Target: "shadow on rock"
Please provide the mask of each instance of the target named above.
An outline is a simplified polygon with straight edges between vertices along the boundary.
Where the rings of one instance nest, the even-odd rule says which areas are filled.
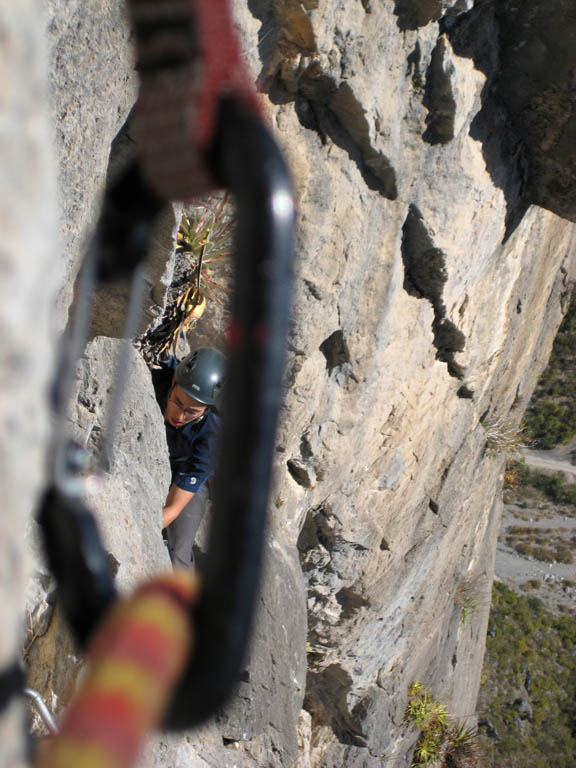
[[[482,107],[471,126],[471,136],[482,143],[484,160],[493,183],[504,192],[507,207],[505,240],[510,236],[531,204],[536,204],[576,222],[576,53],[572,42],[576,33],[576,8],[565,0],[532,0],[516,4],[508,0],[480,0],[470,12],[456,17],[445,17],[440,24],[441,31],[446,33],[456,54],[473,60],[475,67],[486,75],[487,80],[482,92]]]

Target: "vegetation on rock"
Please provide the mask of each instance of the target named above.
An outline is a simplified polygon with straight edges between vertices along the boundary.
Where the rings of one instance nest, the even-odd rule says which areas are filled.
[[[518,428],[513,423],[509,423],[502,419],[497,419],[493,421],[486,419],[481,422],[481,426],[486,430],[486,449],[488,453],[493,454],[509,455],[513,454],[524,441],[523,430]]]
[[[232,250],[232,236],[234,217],[228,202],[228,194],[221,197],[212,196],[183,211],[177,237],[175,277],[172,283],[168,304],[162,321],[157,327],[148,333],[142,341],[142,347],[147,361],[153,362],[172,353],[177,356],[178,343],[195,325],[204,312],[207,299],[223,304],[222,294],[228,293],[227,276],[223,275],[221,282],[216,279],[216,269],[223,263],[229,263]]]
[[[483,596],[487,594],[484,585],[484,579],[479,577],[475,577],[468,575],[457,586],[454,596],[454,604],[460,607],[461,611],[460,614],[459,623],[462,627],[470,620],[471,616],[475,614],[481,606],[485,606]]]
[[[434,699],[427,688],[421,682],[415,681],[408,689],[409,698],[404,717],[405,721],[421,731],[414,750],[412,768],[419,766],[435,766],[435,768],[474,768],[480,765],[480,757],[475,730],[452,722],[446,708],[438,699]]]
[[[493,589],[492,608],[489,623],[485,662],[479,705],[482,715],[480,722],[480,739],[487,752],[486,764],[512,768],[573,768],[576,751],[576,625],[570,616],[555,617],[545,609],[541,601],[534,597],[520,596],[503,584],[496,583]]]

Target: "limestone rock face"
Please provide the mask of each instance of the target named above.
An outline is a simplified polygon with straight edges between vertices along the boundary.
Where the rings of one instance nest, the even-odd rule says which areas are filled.
[[[281,536],[268,541],[265,554],[266,562],[251,648],[234,697],[213,722],[189,734],[160,735],[155,745],[145,756],[144,765],[148,768],[159,768],[169,763],[177,768],[202,768],[206,765],[228,768],[259,768],[264,765],[273,768],[299,764],[298,728],[306,682],[306,593],[296,551],[293,545]]]
[[[576,119],[574,112],[574,75],[575,58],[573,42],[575,15],[573,5],[566,0],[556,0],[546,3],[536,1],[519,4],[509,0],[491,4],[476,3],[473,11],[454,20],[447,18],[445,28],[459,56],[472,56],[476,67],[486,74],[487,80],[482,99],[482,107],[472,126],[477,138],[483,142],[486,164],[496,185],[500,186],[498,154],[504,157],[509,172],[515,172],[521,185],[519,196],[521,205],[536,203],[574,222],[575,218]],[[505,129],[507,135],[499,150],[492,139],[496,121]],[[498,44],[494,45],[493,30],[498,33]]]
[[[87,500],[98,524],[120,592],[127,594],[136,584],[171,566],[160,533],[160,513],[171,481],[162,415],[155,399],[148,368],[132,347],[116,339],[99,337],[90,342],[78,367],[78,384],[70,431],[78,443],[87,445],[88,452],[97,458],[117,385],[118,367],[130,369],[110,463],[96,491]],[[292,543],[279,536],[268,539],[266,567],[251,651],[235,697],[214,723],[190,736],[160,736],[144,755],[144,765],[190,765],[190,757],[197,751],[196,765],[204,765],[204,759],[231,766],[236,764],[238,748],[222,746],[247,743],[245,766],[284,765],[286,759],[295,760],[298,753],[297,728],[306,680],[306,595],[297,553]],[[59,610],[53,584],[38,555],[35,576],[28,597],[29,627],[27,655],[28,685],[41,692],[55,714],[60,715],[76,692],[82,661]],[[198,545],[204,549],[208,519]],[[33,525],[31,536],[36,550],[38,533]],[[272,763],[270,754],[279,756]]]
[[[306,685],[306,591],[296,551],[290,541],[280,534],[270,540],[266,549],[266,564],[250,653],[247,660],[245,680],[240,683],[238,694],[217,721],[224,739],[240,743],[247,742],[247,753],[255,766],[266,765],[279,767],[291,761],[296,761],[298,755],[297,728]]]
[[[517,426],[546,358],[574,277],[573,93],[574,15],[567,1],[401,0],[383,3],[372,0],[234,0],[235,16],[268,119],[293,169],[298,209],[294,311],[289,345],[285,405],[277,440],[266,566],[252,648],[235,698],[215,720],[195,733],[160,735],[143,756],[143,765],[285,767],[408,765],[416,735],[402,724],[409,683],[421,679],[455,716],[469,717],[476,705],[501,504],[500,493],[505,457],[490,438],[495,425]],[[0,107],[10,115],[6,140],[0,144],[1,211],[6,212],[0,309],[5,369],[0,384],[2,473],[9,516],[2,517],[3,606],[2,663],[16,655],[25,579],[19,566],[24,532],[42,483],[48,428],[45,399],[56,344],[50,333],[56,278],[61,280],[57,323],[62,326],[86,232],[94,226],[114,141],[136,96],[129,39],[119,0],[79,4],[45,0],[52,112],[56,136],[63,257],[55,263],[55,170],[51,167],[37,3],[20,3],[18,14],[0,3],[0,54],[6,62]],[[123,591],[167,563],[158,521],[170,478],[162,422],[145,365],[133,351],[121,353],[134,370],[107,478],[92,502]],[[39,562],[27,599],[34,641],[27,650],[33,682],[59,707],[76,685],[77,655],[60,618],[50,579]],[[73,420],[77,436],[96,444],[114,391],[112,371],[120,342],[97,336],[79,366],[79,390]],[[157,246],[149,306],[153,323],[170,275],[175,219],[169,210]],[[97,301],[101,311],[92,332],[116,337],[127,291],[121,287]],[[21,765],[16,705],[0,719],[6,765]]]
[[[102,530],[104,543],[118,563],[116,579],[120,587],[125,589],[150,576],[156,569],[169,567],[169,559],[160,535],[160,515],[170,483],[170,471],[162,415],[154,395],[150,374],[145,363],[132,347],[114,339],[99,337],[89,344],[79,366],[79,393],[75,418],[75,433],[88,439],[88,448],[98,442],[106,426],[107,413],[117,384],[118,371],[125,366],[129,368],[120,417],[115,436],[109,471],[102,485],[91,501]]]
[[[498,521],[504,456],[486,450],[490,422],[518,425],[536,378],[546,358],[570,285],[573,226],[531,202],[572,218],[575,210],[563,192],[552,193],[542,170],[560,148],[556,141],[543,153],[547,123],[513,105],[498,94],[518,88],[522,73],[514,64],[514,47],[493,45],[504,28],[509,36],[530,34],[511,25],[509,4],[329,3],[258,3],[250,8],[260,23],[258,58],[253,57],[254,72],[272,100],[271,117],[294,168],[299,207],[298,274],[285,415],[279,439],[276,523],[296,537],[308,586],[309,635],[306,710],[311,714],[310,765],[368,765],[384,757],[407,762],[414,738],[401,727],[408,685],[418,678],[431,685],[455,715],[473,713],[478,689]],[[481,609],[463,623],[461,592],[472,585]],[[247,34],[254,35],[254,19],[245,19]],[[534,3],[534,16],[544,12],[544,4]]]
[[[0,247],[0,350],[3,371],[0,376],[0,486],[2,490],[2,510],[0,516],[0,602],[2,617],[0,628],[0,669],[3,705],[0,711],[0,766],[20,767],[26,763],[26,747],[22,725],[23,706],[18,697],[10,698],[9,673],[19,660],[24,612],[24,599],[29,563],[23,552],[22,541],[30,511],[35,505],[44,478],[44,457],[48,435],[47,389],[54,361],[53,303],[57,287],[57,213],[55,203],[55,162],[51,146],[52,132],[49,116],[46,47],[39,4],[33,0],[18,3],[0,2],[0,216],[2,237]]]
[[[137,584],[171,565],[160,534],[160,515],[170,483],[170,474],[162,416],[155,399],[148,367],[131,346],[114,339],[98,337],[89,344],[79,365],[78,386],[70,433],[96,459],[116,388],[119,368],[129,368],[128,386],[125,391],[109,467],[94,492],[87,497],[87,504],[95,516],[119,592],[128,593]],[[31,537],[38,553],[34,580],[38,589],[29,593],[29,645],[27,660],[30,671],[28,684],[43,694],[58,714],[68,703],[75,690],[81,658],[58,608],[57,597],[39,554],[38,532],[33,524]],[[45,603],[57,606],[55,614],[48,613]]]
[[[57,0],[43,0],[50,53],[49,67],[52,115],[59,166],[59,193],[62,257],[62,290],[59,301],[59,324],[64,325],[79,260],[95,222],[112,142],[125,120],[136,96],[136,81],[132,66],[133,58],[122,0],[91,1],[73,0],[64,4]]]

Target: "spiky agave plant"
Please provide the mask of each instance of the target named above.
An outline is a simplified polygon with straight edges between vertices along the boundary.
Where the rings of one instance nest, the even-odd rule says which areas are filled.
[[[433,698],[427,688],[421,682],[415,681],[408,689],[408,701],[403,720],[419,729],[420,733],[414,751],[411,768],[417,768],[421,766],[434,766],[438,768],[479,768],[479,751],[476,731],[450,722],[450,717],[444,705],[438,700]]]
[[[177,238],[176,252],[187,257],[191,264],[190,282],[199,294],[205,291],[209,298],[221,302],[216,292],[228,292],[228,288],[215,280],[214,275],[218,263],[229,258],[231,254],[231,246],[234,218],[228,209],[228,193],[220,199],[210,198],[203,204],[192,209],[189,216],[184,210]],[[199,300],[204,298],[200,295]]]
[[[518,427],[502,418],[492,420],[485,419],[480,423],[486,432],[486,449],[488,454],[499,454],[507,456],[513,456],[521,445],[525,444],[524,427]]]
[[[481,764],[481,757],[478,742],[476,729],[466,727],[462,724],[449,726],[444,735],[443,741],[438,751],[437,759],[440,765],[449,768],[478,768]]]
[[[184,270],[184,278],[173,291],[173,299],[169,302],[163,321],[143,341],[143,346],[149,350],[148,356],[154,361],[170,352],[176,355],[178,340],[194,326],[204,313],[207,298],[223,304],[220,294],[230,291],[227,286],[217,281],[214,276],[219,264],[230,258],[234,217],[228,209],[228,194],[221,198],[211,197],[189,210],[183,212],[177,237],[176,255],[188,263]]]
[[[445,707],[437,700],[433,699],[428,690],[421,682],[415,681],[408,689],[409,698],[404,717],[405,721],[413,725],[421,731],[414,752],[412,766],[430,765],[435,762],[441,745],[443,732],[447,725],[447,713]]]
[[[412,683],[408,690],[409,699],[405,713],[405,720],[422,729],[431,726],[446,726],[448,715],[446,709],[442,703],[435,699],[433,699],[428,690],[421,682],[417,681]]]

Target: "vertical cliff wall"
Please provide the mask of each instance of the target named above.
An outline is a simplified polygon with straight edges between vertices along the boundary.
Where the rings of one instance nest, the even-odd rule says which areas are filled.
[[[235,0],[234,10],[265,110],[293,168],[298,205],[297,278],[283,417],[277,443],[267,567],[253,649],[235,702],[216,721],[198,733],[160,738],[145,756],[146,765],[345,766],[407,765],[415,737],[402,723],[409,683],[423,679],[456,716],[474,712],[483,652],[504,462],[490,430],[497,424],[517,426],[551,344],[573,276],[574,164],[574,14],[567,0],[512,2],[416,0]],[[135,94],[129,43],[120,1],[79,6],[29,3],[28,10],[11,11],[0,1],[1,53],[14,74],[1,83],[11,145],[22,149],[0,154],[7,226],[5,275],[0,282],[5,370],[1,383],[3,475],[8,502],[2,517],[5,611],[1,662],[8,666],[18,647],[24,584],[22,538],[44,476],[47,424],[45,393],[56,343],[50,327],[62,324],[85,234],[93,224],[114,138],[125,121]],[[94,502],[122,586],[167,563],[160,543],[152,534],[168,475],[159,418],[144,365],[134,359],[133,398],[128,401],[107,488]],[[28,654],[36,685],[62,706],[74,681],[74,649],[64,642],[59,618],[48,615]],[[115,340],[96,339],[83,362],[77,426],[83,434],[101,422]],[[160,302],[170,266],[173,224],[168,210],[148,304]],[[5,765],[14,765],[20,739],[17,706],[0,714]],[[54,186],[58,177],[63,255],[56,261]],[[100,296],[97,332],[118,335],[107,323],[110,305]],[[480,609],[462,623],[463,596],[472,593]],[[29,609],[47,607],[38,592],[47,575],[40,573]],[[50,114],[59,169],[50,163]],[[201,322],[190,342],[211,336]],[[49,41],[50,64],[39,54]],[[46,99],[47,75],[51,84],[50,113]],[[22,402],[37,408],[32,419]]]
[[[270,114],[295,170],[299,206],[298,277],[285,412],[278,447],[278,482],[274,518],[280,541],[297,542],[308,591],[308,678],[304,706],[310,718],[310,765],[380,765],[383,758],[404,761],[412,738],[402,725],[408,684],[419,678],[444,697],[450,712],[464,717],[474,712],[481,665],[498,519],[504,457],[490,449],[490,426],[499,423],[517,426],[539,370],[545,361],[567,291],[573,224],[558,217],[576,214],[553,171],[562,142],[566,141],[564,173],[572,179],[574,121],[568,72],[575,55],[567,53],[570,36],[537,21],[549,12],[534,2],[520,12],[509,3],[319,2],[252,3],[245,25],[259,40],[258,56],[251,56],[260,83],[271,99]],[[465,623],[460,622],[463,592],[473,590],[481,609]],[[525,46],[540,51],[528,74],[516,52]],[[555,119],[550,94],[563,108],[561,126]],[[557,4],[565,22],[572,21],[567,5]]]

